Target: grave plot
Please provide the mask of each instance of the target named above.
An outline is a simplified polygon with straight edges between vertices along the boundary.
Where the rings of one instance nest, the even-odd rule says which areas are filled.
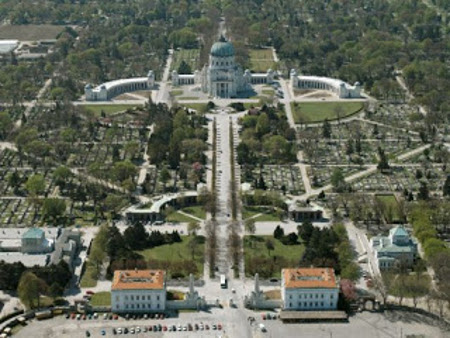
[[[308,177],[310,178],[311,184],[313,188],[317,188],[325,186],[331,183],[330,179],[336,167],[332,166],[311,166],[307,168]],[[341,171],[345,177],[361,171],[365,169],[364,167],[354,166],[340,166]]]
[[[404,128],[410,130],[418,130],[423,124],[423,120],[424,118],[420,111],[418,106],[411,105],[405,104],[389,104],[383,103],[378,106],[374,112],[370,112],[366,114],[367,118],[374,121],[398,128]]]
[[[37,222],[39,222],[40,216],[39,210],[40,210],[39,206],[31,203],[28,199],[0,199],[0,218],[1,222],[0,226],[3,227],[23,225],[31,226]],[[35,214],[35,209],[37,211]]]
[[[289,194],[298,195],[305,192],[301,175],[299,168],[293,165],[264,165],[262,169],[257,168],[250,170],[243,167],[242,174],[242,182],[248,182],[252,184],[253,189],[263,189],[264,186],[268,190],[276,190],[280,192],[284,191]],[[263,180],[261,183],[261,176]]]
[[[388,191],[397,192],[403,192],[405,189],[411,192],[418,192],[423,183],[425,184],[430,192],[435,192],[439,194],[442,192],[443,185],[448,174],[450,174],[450,168],[445,171],[441,168],[435,167],[429,168],[425,170],[421,169],[416,169],[409,167],[393,167],[390,174],[385,175],[378,172],[351,183],[353,190],[357,192],[384,192]]]
[[[166,193],[187,191],[196,189],[197,184],[206,180],[204,173],[198,174],[191,168],[186,167],[181,170],[175,170],[167,169],[168,175],[166,178],[161,175],[162,170],[155,167],[147,169],[147,175],[143,184],[142,184],[143,193],[150,195],[158,195]]]

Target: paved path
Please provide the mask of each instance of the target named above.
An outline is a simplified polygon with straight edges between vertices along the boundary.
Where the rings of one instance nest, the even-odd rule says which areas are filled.
[[[156,102],[167,102],[168,100],[168,91],[167,87],[169,79],[170,74],[170,70],[173,59],[173,50],[169,48],[169,53],[166,64],[164,70],[162,80],[159,88],[156,95]]]
[[[299,151],[297,155],[298,161],[296,165],[300,170],[304,188],[306,193],[307,194],[311,194],[312,189],[311,184],[309,177],[307,173],[307,169],[306,168],[307,166],[304,161],[303,155],[303,151]]]

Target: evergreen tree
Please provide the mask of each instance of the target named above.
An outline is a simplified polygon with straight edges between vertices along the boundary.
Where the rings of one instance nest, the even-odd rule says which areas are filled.
[[[448,175],[444,184],[443,189],[443,196],[450,196],[450,175]]]
[[[177,70],[178,74],[191,74],[192,72],[192,70],[189,64],[184,61],[186,60],[182,60]]]
[[[324,138],[331,138],[331,135],[332,131],[331,126],[328,120],[329,119],[325,119],[325,120],[322,126],[322,133]]]

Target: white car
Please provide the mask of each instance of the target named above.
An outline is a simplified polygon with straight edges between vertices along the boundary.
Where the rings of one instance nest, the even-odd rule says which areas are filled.
[[[182,331],[182,329],[181,325],[178,325],[177,329],[178,331]]]
[[[117,331],[118,334],[122,334],[123,332],[122,328],[118,328]]]

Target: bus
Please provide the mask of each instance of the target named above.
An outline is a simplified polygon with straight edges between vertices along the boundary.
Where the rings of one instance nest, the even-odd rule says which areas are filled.
[[[226,289],[227,287],[227,280],[224,274],[220,275],[220,284],[222,289]]]

